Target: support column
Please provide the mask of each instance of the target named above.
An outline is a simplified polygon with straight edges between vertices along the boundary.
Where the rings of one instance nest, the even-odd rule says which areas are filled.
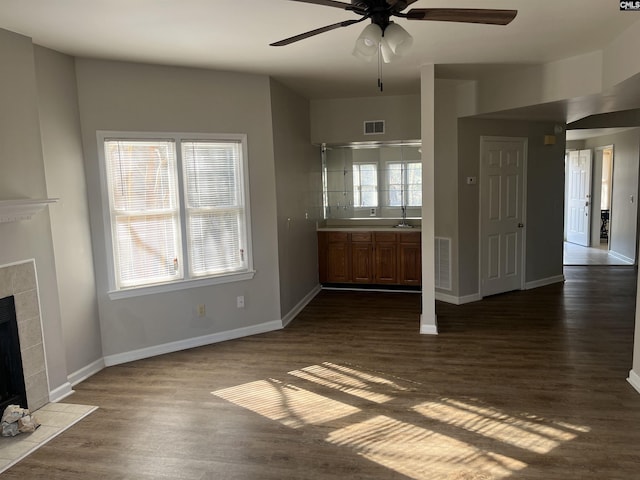
[[[640,393],[640,282],[638,282],[637,288],[636,299],[635,322],[635,329],[632,368],[627,379],[630,384]],[[640,250],[639,248],[638,254],[640,254]]]
[[[422,311],[420,321],[420,334],[438,335],[437,320],[435,310],[435,260],[434,243],[435,231],[434,156],[434,110],[435,70],[433,64],[421,66],[421,125],[422,147]]]

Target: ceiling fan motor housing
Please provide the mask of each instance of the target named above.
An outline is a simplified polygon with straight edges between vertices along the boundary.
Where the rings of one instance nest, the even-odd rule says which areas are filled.
[[[353,5],[353,11],[361,15],[366,16],[371,19],[371,23],[378,25],[384,31],[390,23],[390,17],[402,11],[408,4],[407,0],[399,0],[394,2],[393,0],[351,0],[351,4]]]

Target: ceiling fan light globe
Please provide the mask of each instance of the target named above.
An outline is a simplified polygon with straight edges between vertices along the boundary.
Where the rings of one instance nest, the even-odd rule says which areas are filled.
[[[401,26],[395,23],[390,23],[384,31],[383,42],[387,44],[388,48],[397,56],[403,56],[409,52],[413,43],[413,37]]]
[[[366,55],[362,53],[356,49],[352,50],[352,55],[357,58],[367,63],[371,62],[375,56],[375,54],[370,55]]]
[[[383,38],[380,44],[380,52],[384,63],[390,63],[395,60],[399,58],[399,56],[395,54],[384,37]]]
[[[371,61],[378,51],[378,46],[382,38],[382,29],[377,25],[372,23],[365,27],[359,37],[357,38],[353,52],[353,55],[365,61]]]

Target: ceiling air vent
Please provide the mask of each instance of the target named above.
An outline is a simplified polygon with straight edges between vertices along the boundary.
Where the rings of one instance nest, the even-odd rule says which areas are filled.
[[[385,120],[377,120],[375,121],[364,121],[364,135],[377,135],[385,133]]]

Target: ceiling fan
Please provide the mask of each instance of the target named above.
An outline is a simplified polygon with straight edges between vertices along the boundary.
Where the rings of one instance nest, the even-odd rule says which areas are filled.
[[[378,25],[383,32],[392,24],[391,17],[398,17],[413,20],[441,21],[500,25],[508,25],[517,15],[517,10],[481,9],[447,8],[414,8],[406,12],[402,11],[418,0],[353,0],[349,3],[331,0],[290,0],[338,8],[358,14],[362,17],[358,19],[347,20],[319,28],[272,43],[271,46],[283,46],[326,32],[339,28],[349,26],[370,19],[372,24]]]

